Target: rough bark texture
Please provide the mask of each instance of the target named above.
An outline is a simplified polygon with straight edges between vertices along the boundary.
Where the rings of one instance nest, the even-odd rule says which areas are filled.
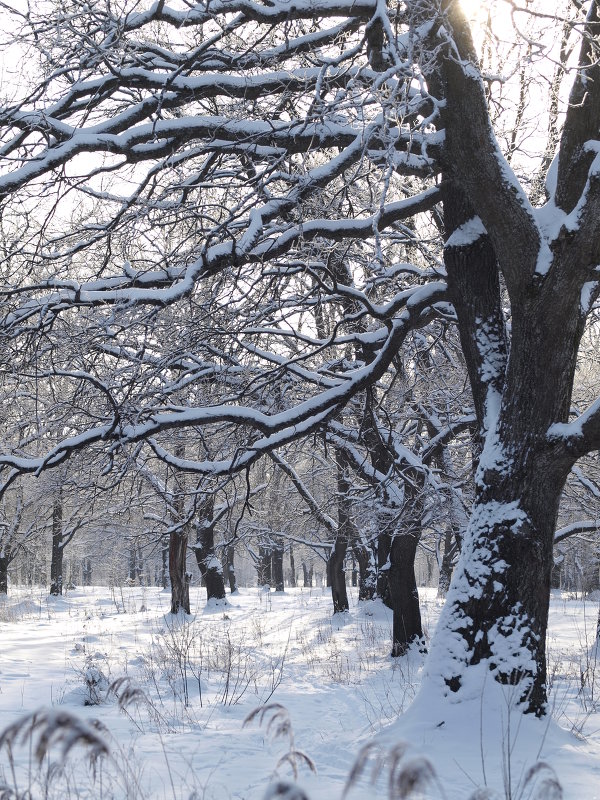
[[[176,614],[182,611],[188,614],[190,613],[189,587],[190,578],[186,570],[186,561],[188,541],[188,536],[186,532],[172,532],[169,537],[169,576],[171,587],[171,613]]]
[[[356,540],[353,544],[353,550],[354,556],[358,565],[358,577],[359,601],[373,600],[376,595],[377,589],[377,574],[373,549],[360,541]]]
[[[337,472],[337,493],[338,525],[336,539],[328,563],[328,572],[331,584],[334,613],[349,611],[349,603],[347,593],[345,570],[345,561],[349,542],[356,538],[349,497],[350,485],[348,474],[349,466],[343,452],[338,448],[336,452]]]
[[[187,571],[188,528],[185,519],[185,510],[186,494],[185,475],[177,472],[174,478],[173,500],[174,514],[174,519],[179,525],[179,529],[171,532],[169,536],[168,553],[168,569],[171,592],[171,613],[176,614],[181,611],[190,614],[189,585],[191,577]],[[185,444],[181,441],[176,444],[176,453],[179,458],[185,458]]]
[[[392,656],[396,657],[404,654],[412,643],[422,639],[423,635],[417,586],[414,569],[414,562],[419,536],[406,533],[394,536],[390,554],[390,567],[388,580],[393,612]]]
[[[582,288],[588,269],[598,261],[597,182],[590,182],[586,211],[580,215],[580,232],[563,229],[550,244],[545,244],[524,194],[497,151],[468,28],[459,6],[444,3],[459,58],[444,58],[440,66],[441,92],[446,101],[443,113],[448,171],[443,186],[446,233],[445,261],[478,418],[482,451],[476,478],[476,498],[461,557],[432,647],[453,666],[441,677],[454,692],[462,686],[465,668],[485,662],[499,681],[517,685],[526,710],[544,714],[546,695],[545,646],[554,532],[560,495],[569,468],[577,456],[574,447],[548,435],[552,425],[568,422],[576,358],[588,308],[582,308]],[[561,145],[559,177],[566,183],[557,193],[557,202],[568,211],[581,194],[590,154],[582,155],[581,143],[597,130],[597,112],[591,121],[588,111],[597,109],[600,97],[596,81],[588,85],[590,96],[570,107]],[[511,302],[511,351],[506,346],[498,274],[501,270]],[[486,230],[472,239],[451,237],[474,213],[475,208]]]
[[[379,487],[379,508],[377,513],[378,535],[378,562],[377,593],[393,612],[392,655],[396,656],[404,654],[411,643],[422,638],[422,629],[414,563],[421,527],[423,473],[411,468],[405,470],[406,476],[410,475],[410,480],[405,482],[405,501],[402,510],[393,502],[385,488]],[[372,409],[373,399],[369,392],[363,427],[363,435],[368,446],[373,467],[382,475],[391,474],[394,467],[393,457],[380,435]]]
[[[328,576],[328,581],[331,587],[334,613],[345,612],[349,610],[349,605],[346,586],[344,565],[347,548],[347,541],[338,536],[333,547],[327,564]]]
[[[440,599],[446,597],[450,584],[454,565],[454,561],[458,551],[457,542],[454,540],[452,527],[448,526],[445,533],[444,540],[444,551],[440,562],[439,571],[438,590],[437,595]]]

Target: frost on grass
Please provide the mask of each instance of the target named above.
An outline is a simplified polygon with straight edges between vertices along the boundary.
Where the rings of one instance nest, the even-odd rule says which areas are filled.
[[[31,741],[33,754],[39,765],[55,746],[60,748],[60,757],[63,762],[75,746],[83,746],[86,750],[87,757],[93,763],[101,756],[108,755],[110,750],[103,733],[107,731],[100,722],[87,723],[75,715],[63,710],[52,710],[46,709],[26,715],[7,727],[0,735],[0,749],[13,749],[16,745]]]

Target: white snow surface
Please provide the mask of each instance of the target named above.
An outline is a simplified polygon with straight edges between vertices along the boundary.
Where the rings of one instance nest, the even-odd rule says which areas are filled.
[[[293,780],[290,762],[280,760],[290,749],[289,737],[274,738],[277,719],[269,726],[278,707],[244,726],[245,717],[264,703],[279,703],[287,709],[293,732],[293,745],[315,762],[316,776],[297,757],[298,782],[312,800],[339,799],[355,759],[365,745],[374,745],[371,761],[349,792],[348,798],[387,798],[386,765],[373,787],[370,782],[377,754],[394,748],[406,776],[429,773],[430,781],[417,796],[443,800],[468,800],[478,787],[494,790],[488,797],[555,797],[550,793],[535,795],[543,781],[557,776],[567,800],[600,800],[600,664],[594,641],[598,604],[554,592],[551,602],[548,648],[552,715],[541,721],[519,714],[509,689],[472,669],[471,678],[481,683],[472,700],[446,703],[418,694],[424,657],[416,651],[396,660],[389,657],[391,614],[380,602],[358,603],[353,588],[349,613],[332,616],[329,589],[289,589],[283,594],[242,588],[224,604],[206,606],[204,589],[191,588],[194,616],[169,615],[169,594],[153,587],[89,588],[72,591],[62,598],[49,598],[43,589],[11,587],[9,598],[0,603],[3,648],[0,652],[0,703],[2,728],[41,708],[51,709],[48,719],[55,725],[60,712],[70,713],[87,723],[99,720],[98,732],[112,750],[95,764],[95,779],[83,745],[73,747],[61,771],[52,766],[60,761],[61,743],[54,744],[38,770],[27,737],[13,748],[13,768],[5,747],[0,752],[0,782],[37,798],[151,798],[262,799],[274,779]],[[420,590],[425,634],[430,637],[442,605],[431,588]],[[139,692],[123,712],[106,686],[117,680]]]

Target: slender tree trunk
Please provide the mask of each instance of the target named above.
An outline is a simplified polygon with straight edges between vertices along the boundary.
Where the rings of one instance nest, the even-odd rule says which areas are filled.
[[[185,518],[185,475],[179,471],[174,477],[173,503],[176,513],[176,519],[180,526],[179,530],[172,531],[169,536],[168,564],[169,578],[171,590],[171,613],[178,614],[181,610],[190,615],[189,585],[191,577],[187,571],[188,529],[184,522]],[[178,458],[185,458],[185,444],[181,441],[176,444],[175,452]]]
[[[377,565],[376,594],[388,608],[392,609],[389,588],[389,578],[390,556],[392,541],[392,536],[388,529],[392,523],[390,521],[387,514],[384,509],[380,507],[376,515],[377,527],[379,531],[377,538]]]
[[[399,508],[399,500],[394,498],[385,487],[379,487],[379,507],[377,513],[378,533],[378,577],[377,584],[378,594],[393,613],[392,656],[403,655],[411,643],[422,638],[421,619],[415,573],[415,563],[416,550],[420,536],[423,505],[423,494],[424,472],[407,464],[403,471],[405,478],[403,507]],[[382,440],[373,411],[373,396],[368,391],[363,434],[370,451],[373,466],[382,475],[390,474],[394,466],[392,456]]]
[[[223,600],[225,596],[225,589],[222,565],[215,552],[214,535],[214,495],[208,495],[201,506],[196,524],[197,530],[195,551],[197,563],[205,584],[207,592],[207,601],[214,600]]]
[[[295,562],[293,548],[291,542],[289,546],[290,570],[290,586],[294,589],[297,585],[295,566]]]
[[[284,592],[284,577],[283,564],[284,550],[282,542],[280,540],[276,540],[272,553],[272,563],[273,579],[276,592]]]
[[[186,561],[188,542],[188,536],[186,532],[172,532],[169,537],[169,550],[168,554],[169,570],[169,576],[171,588],[171,613],[176,614],[183,610],[188,615],[190,611],[189,588],[190,579],[186,569]]]
[[[237,593],[237,586],[234,562],[235,553],[235,549],[233,545],[229,545],[226,549],[225,553],[226,561],[226,572],[231,594]]]
[[[453,570],[455,558],[458,552],[458,548],[453,533],[452,526],[447,526],[444,538],[444,550],[440,564],[437,596],[440,598],[446,597],[449,588]]]
[[[129,581],[134,584],[137,580],[137,556],[135,544],[131,541],[129,549],[129,557],[128,561],[129,567]]]
[[[349,542],[351,538],[355,538],[349,497],[350,485],[348,474],[348,462],[342,450],[336,449],[338,527],[335,542],[327,564],[332,594],[334,613],[347,612],[349,607],[344,566]]]
[[[62,595],[63,589],[63,557],[64,553],[63,542],[63,530],[62,526],[63,520],[62,491],[58,489],[58,493],[53,502],[52,519],[52,542],[51,565],[50,576],[51,580],[50,587],[50,594],[56,596]]]
[[[309,571],[307,565],[303,560],[302,564],[303,578],[303,584],[304,588],[308,588],[312,586],[312,582],[309,576]]]
[[[143,584],[144,562],[141,545],[138,540],[136,551],[136,556],[137,560],[136,565],[136,580],[139,586]]]
[[[165,590],[169,588],[169,569],[168,565],[169,547],[169,541],[164,538],[161,548],[161,575],[160,579],[162,588]]]
[[[5,552],[0,558],[0,594],[4,595],[8,595],[8,567],[10,562],[10,558]]]
[[[88,558],[83,560],[82,573],[83,582],[84,586],[92,586],[92,563],[90,558]]]
[[[258,586],[261,587],[271,586],[272,580],[272,549],[270,545],[259,545],[259,559],[257,565],[257,578]]]

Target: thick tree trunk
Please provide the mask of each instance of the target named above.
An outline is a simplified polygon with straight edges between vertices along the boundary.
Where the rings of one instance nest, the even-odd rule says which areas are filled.
[[[417,533],[396,534],[393,540],[390,555],[390,568],[388,576],[389,589],[393,612],[392,656],[400,656],[405,654],[412,643],[422,639],[423,635],[418,592],[415,575],[414,564],[419,537]]]
[[[562,482],[555,477],[544,458],[528,458],[516,470],[509,468],[504,476],[480,489],[461,555],[435,639],[436,652],[457,653],[457,645],[465,655],[455,659],[453,674],[446,672],[443,677],[447,686],[455,691],[461,687],[464,677],[464,668],[485,661],[499,682],[520,685],[519,694],[529,710],[539,714],[543,713],[546,699],[546,671],[545,644],[552,564],[553,537]]]
[[[353,542],[353,551],[358,567],[358,575],[359,601],[373,600],[376,595],[377,589],[377,573],[373,551],[370,547],[356,540]]]
[[[526,709],[539,715],[545,713],[546,687],[545,643],[552,567],[553,539],[561,490],[573,459],[560,443],[553,445],[547,435],[551,425],[568,421],[577,350],[583,329],[580,288],[570,283],[575,267],[569,263],[558,266],[562,253],[554,252],[557,281],[532,280],[526,292],[513,296],[510,355],[505,340],[496,258],[488,237],[482,234],[469,244],[448,242],[445,251],[447,271],[473,391],[483,447],[476,478],[476,499],[460,558],[432,645],[433,661],[446,664],[442,677],[445,687],[457,691],[465,682],[465,669],[484,662],[499,682],[515,684]],[[445,189],[445,214],[448,231],[455,230],[473,215],[465,200],[449,181]],[[523,263],[523,276],[529,268]]]
[[[332,549],[327,565],[332,594],[333,606],[334,613],[345,612],[349,610],[349,605],[345,577],[344,564],[347,548],[347,541],[343,538],[338,536]]]
[[[197,563],[207,591],[207,600],[223,600],[225,596],[225,589],[222,565],[215,552],[214,535],[214,496],[209,494],[201,506],[196,524],[197,531],[195,551]]]
[[[50,581],[50,594],[56,596],[62,595],[63,587],[63,557],[64,553],[63,542],[63,530],[62,526],[63,518],[62,493],[59,491],[53,502],[52,519],[52,543]]]
[[[82,578],[84,586],[92,586],[92,563],[90,558],[86,558],[88,559],[84,559],[82,567]]]

